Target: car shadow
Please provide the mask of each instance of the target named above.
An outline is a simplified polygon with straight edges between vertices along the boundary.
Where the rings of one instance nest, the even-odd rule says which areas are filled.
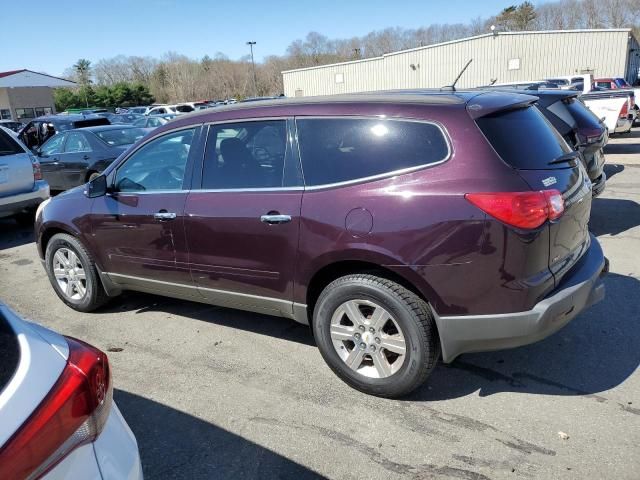
[[[463,354],[450,365],[439,364],[425,385],[409,396],[406,400],[434,401],[458,398],[477,392],[482,396],[505,392],[569,396],[584,396],[600,402],[608,402],[606,398],[600,394],[623,383],[640,366],[640,323],[637,318],[640,307],[640,281],[634,277],[608,273],[603,279],[606,287],[606,296],[604,300],[583,312],[559,332],[538,343],[514,349],[485,353]],[[622,409],[637,411],[640,415],[640,410],[620,403]]]
[[[174,299],[145,293],[126,291],[120,296],[114,299],[105,306],[94,313],[98,314],[105,313],[110,314],[125,311],[133,311],[137,313],[142,313],[156,311],[174,315],[178,315],[213,324],[251,332],[298,343],[310,346],[315,346],[314,338],[309,327],[290,319],[266,315],[183,300]]]
[[[640,153],[640,129],[636,128],[627,134],[618,134],[613,138],[624,140],[624,142],[608,143],[604,148],[605,155],[612,154],[635,154]]]
[[[589,229],[594,235],[598,236],[607,234],[612,235],[616,235],[640,225],[640,205],[633,200],[604,198],[594,198],[592,204],[591,217],[589,223]]]
[[[320,479],[325,477],[281,455],[206,421],[141,396],[121,390],[114,391],[114,399],[137,439],[145,478],[149,479],[166,478],[217,479],[235,478],[250,479],[275,478],[284,479]]]
[[[611,179],[614,176],[624,171],[625,167],[624,165],[620,164],[610,163],[606,163],[603,168],[607,178],[607,180]]]
[[[28,227],[19,225],[15,220],[8,218],[0,219],[0,250],[11,248],[34,242],[35,240],[34,228],[32,226]]]

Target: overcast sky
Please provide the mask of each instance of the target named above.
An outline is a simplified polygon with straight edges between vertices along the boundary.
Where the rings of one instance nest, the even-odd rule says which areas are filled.
[[[247,40],[256,41],[255,52],[257,61],[270,54],[282,55],[292,41],[304,37],[309,31],[317,31],[331,38],[344,38],[361,35],[388,27],[416,28],[434,23],[465,23],[479,16],[485,18],[516,2],[512,0],[410,0],[403,1],[375,0],[264,1],[164,0],[110,0],[106,1],[84,0],[29,1],[12,0],[3,2],[0,18],[0,31],[2,35],[2,48],[0,56],[0,71],[25,68],[58,76],[81,57],[93,61],[118,55],[159,56],[170,50],[196,58],[221,52],[236,60],[248,53]]]

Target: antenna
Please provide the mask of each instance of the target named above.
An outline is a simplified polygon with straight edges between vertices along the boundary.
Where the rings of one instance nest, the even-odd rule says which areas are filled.
[[[455,86],[472,61],[474,59],[470,59],[463,68],[455,79],[452,85],[446,86],[441,88],[442,91],[451,91],[455,92],[456,90]]]

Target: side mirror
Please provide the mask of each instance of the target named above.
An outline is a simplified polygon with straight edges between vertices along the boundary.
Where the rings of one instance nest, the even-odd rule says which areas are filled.
[[[98,197],[103,196],[107,193],[107,180],[105,175],[100,175],[88,183],[85,193],[88,198],[94,198]]]

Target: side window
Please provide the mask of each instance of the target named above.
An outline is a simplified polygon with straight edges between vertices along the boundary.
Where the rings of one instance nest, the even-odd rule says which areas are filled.
[[[203,172],[202,189],[275,188],[283,186],[283,173],[286,148],[286,120],[281,120],[258,121],[219,125],[211,127],[208,135]]]
[[[445,160],[449,152],[448,144],[441,129],[434,124],[418,122],[374,119],[297,119],[296,122],[303,169],[306,184],[310,186],[323,185],[359,179],[413,167],[425,166]]]
[[[138,119],[133,122],[133,126],[138,127],[145,127],[146,120],[145,118],[142,118]]]
[[[62,152],[62,148],[64,141],[64,134],[58,134],[50,139],[41,147],[41,151],[43,155],[48,156],[54,155],[58,154]]]
[[[92,150],[88,141],[84,134],[77,132],[68,133],[65,148],[65,153],[72,153],[91,152]]]
[[[158,127],[161,125],[161,121],[157,118],[149,118],[148,120],[147,127]]]
[[[165,190],[180,190],[182,186],[190,147],[192,143],[195,129],[190,129],[174,132],[154,139],[132,154],[116,172],[115,185],[117,191],[127,192]]]

